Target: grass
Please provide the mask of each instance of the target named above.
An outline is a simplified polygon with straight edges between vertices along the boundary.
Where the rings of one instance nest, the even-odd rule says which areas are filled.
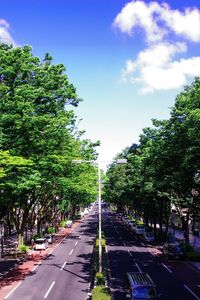
[[[98,286],[92,290],[92,300],[111,300],[110,292],[109,289],[104,286],[100,285]]]

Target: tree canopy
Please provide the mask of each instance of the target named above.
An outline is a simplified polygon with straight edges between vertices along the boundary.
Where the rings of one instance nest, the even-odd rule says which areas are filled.
[[[75,131],[76,125],[76,116],[72,108],[77,106],[81,100],[78,96],[75,87],[68,80],[65,67],[61,64],[55,65],[51,56],[47,53],[42,60],[34,56],[30,46],[13,48],[12,46],[1,44],[0,49],[0,165],[1,190],[0,197],[0,205],[1,217],[9,214],[14,222],[18,232],[22,236],[27,225],[32,226],[37,222],[54,218],[52,211],[69,211],[74,206],[86,205],[96,194],[95,186],[97,170],[91,165],[79,169],[71,163],[74,158],[89,159],[96,159],[97,154],[95,149],[99,144],[81,138],[81,132]]]

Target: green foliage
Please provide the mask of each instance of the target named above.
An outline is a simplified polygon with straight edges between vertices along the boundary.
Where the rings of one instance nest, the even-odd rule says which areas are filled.
[[[18,249],[19,251],[27,253],[29,249],[29,246],[23,244],[19,246]]]
[[[186,252],[186,258],[192,261],[200,261],[200,253],[198,252]]]
[[[104,285],[105,283],[105,278],[103,273],[101,273],[97,272],[95,276],[97,286],[98,285]]]
[[[113,203],[122,211],[126,212],[131,210],[144,219],[146,224],[150,222],[153,224],[159,223],[161,225],[164,219],[166,224],[170,218],[172,204],[175,207],[178,214],[183,223],[186,233],[188,226],[188,221],[191,215],[195,219],[199,219],[200,215],[200,178],[200,134],[200,78],[196,78],[190,86],[185,87],[184,91],[176,97],[175,104],[172,108],[169,120],[152,120],[153,128],[144,128],[139,141],[138,145],[134,144],[121,152],[118,156],[127,158],[128,164],[122,167],[112,164],[107,172],[108,183],[105,189],[105,197],[107,201]],[[182,210],[188,208],[186,219],[182,218]]]
[[[55,233],[56,231],[57,230],[53,227],[49,227],[48,229],[48,233]]]
[[[60,223],[60,227],[65,227],[66,223],[66,221],[62,220]]]
[[[74,166],[71,162],[76,157],[86,160],[95,160],[97,156],[95,149],[99,144],[88,140],[80,139],[81,134],[77,128],[75,111],[68,109],[69,105],[76,107],[80,101],[75,88],[68,80],[65,68],[62,64],[53,65],[51,56],[47,54],[41,59],[34,57],[30,46],[12,48],[14,47],[0,44],[0,67],[1,71],[0,94],[0,174],[1,181],[0,186],[0,217],[10,214],[19,233],[23,232],[26,226],[33,226],[37,218],[38,223],[45,221],[51,223],[57,216],[60,211],[72,210],[77,207],[92,201],[97,192],[96,173],[96,168],[87,163],[82,166]],[[20,210],[21,221],[17,215]]]
[[[111,297],[109,289],[104,286],[99,286],[95,287],[92,291],[92,300],[111,300]]]

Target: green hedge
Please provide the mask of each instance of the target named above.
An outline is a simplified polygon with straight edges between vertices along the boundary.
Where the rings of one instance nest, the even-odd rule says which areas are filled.
[[[200,261],[200,253],[198,252],[186,252],[186,257],[188,260],[195,261]]]

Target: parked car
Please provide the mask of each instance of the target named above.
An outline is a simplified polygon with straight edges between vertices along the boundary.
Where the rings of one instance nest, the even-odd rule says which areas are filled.
[[[71,228],[73,223],[73,221],[71,220],[67,220],[65,226],[67,228]]]
[[[52,244],[53,242],[53,238],[54,238],[52,234],[46,234],[45,233],[44,238],[46,238],[49,244]]]
[[[129,221],[129,226],[132,231],[134,231],[136,224],[136,222],[132,220]]]
[[[84,215],[87,215],[89,213],[89,209],[87,208],[85,208],[84,211]]]
[[[124,224],[128,224],[129,220],[130,219],[126,216],[124,216],[122,220]]]
[[[182,247],[179,243],[175,242],[171,243],[165,243],[163,246],[163,254],[169,258],[176,259],[183,259],[184,257],[184,253]]]
[[[137,224],[134,228],[135,233],[139,235],[144,235],[146,233],[145,226],[142,224]]]
[[[128,298],[132,300],[138,299],[142,300],[149,299],[154,300],[158,300],[160,297],[157,293],[156,287],[153,281],[149,275],[149,274],[142,272],[129,272],[127,273],[128,285],[128,291],[127,298]]]
[[[154,242],[155,238],[154,240],[154,236],[152,232],[146,232],[143,236],[145,241],[150,242]]]
[[[45,238],[37,238],[34,242],[34,250],[46,250],[48,247],[48,240]]]

